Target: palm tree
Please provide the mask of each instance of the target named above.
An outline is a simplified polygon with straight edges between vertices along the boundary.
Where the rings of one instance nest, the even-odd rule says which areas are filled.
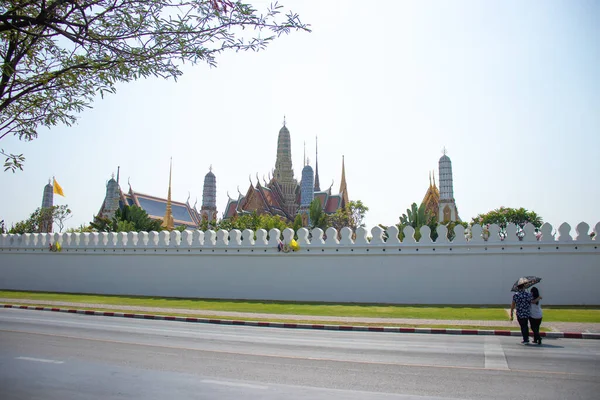
[[[424,202],[419,206],[415,203],[413,203],[406,213],[399,217],[400,223],[398,226],[400,239],[403,240],[404,236],[403,229],[407,226],[413,227],[415,231],[415,238],[418,242],[421,236],[420,229],[423,226],[429,226],[431,230],[431,237],[434,241],[437,237],[437,222],[433,214],[426,210],[426,206]]]

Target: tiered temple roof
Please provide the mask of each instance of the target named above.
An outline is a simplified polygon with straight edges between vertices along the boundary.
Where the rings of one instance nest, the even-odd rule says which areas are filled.
[[[284,122],[279,134],[276,166],[274,175],[269,182],[262,185],[258,179],[256,184],[251,183],[245,195],[239,194],[237,199],[229,198],[223,215],[224,219],[254,212],[278,215],[289,220],[293,221],[301,203],[301,182],[297,183],[293,178],[293,173],[291,163],[291,155],[290,134]],[[342,161],[342,175],[340,189],[340,194],[332,195],[331,188],[323,191],[316,190],[319,186],[318,168],[315,172],[315,187],[314,198],[319,200],[325,213],[330,214],[334,213],[337,209],[345,207],[348,202],[348,197],[344,161]],[[291,185],[292,195],[288,194]],[[294,204],[289,204],[291,198]],[[319,160],[315,160],[316,167]]]
[[[433,178],[433,184],[432,181],[432,175],[430,172],[429,179],[429,187],[423,199],[422,203],[425,203],[426,212],[428,212],[436,217],[436,221],[438,218],[439,206],[440,194],[435,182],[435,172]]]
[[[168,209],[167,205],[170,203],[171,213],[174,226],[180,226],[184,225],[191,228],[196,228],[200,225],[201,217],[199,212],[187,202],[174,201],[169,199],[150,195],[135,191],[129,186],[129,192],[123,192],[117,182],[112,178],[107,185],[107,194],[102,204],[98,215],[101,216],[111,218],[116,210],[116,205],[109,204],[113,198],[118,199],[118,208],[122,208],[126,205],[135,205],[145,210],[150,218],[163,221]]]

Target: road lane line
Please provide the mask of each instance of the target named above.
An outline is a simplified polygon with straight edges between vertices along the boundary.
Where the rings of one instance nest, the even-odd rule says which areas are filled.
[[[484,365],[485,369],[506,370],[510,370],[507,363],[506,356],[499,339],[494,337],[485,337],[484,346]]]
[[[209,380],[201,380],[202,383],[216,384],[219,385],[234,387],[238,387],[256,389],[258,389],[265,390],[270,388],[267,386],[250,384],[242,383],[229,382],[225,381]]]
[[[321,361],[345,363],[357,364],[384,365],[406,367],[436,368],[447,369],[458,369],[488,371],[495,370],[492,368],[487,368],[462,366],[409,363],[367,361],[344,359],[340,359],[317,357],[286,356],[269,354],[236,352],[230,351],[200,349],[191,347],[162,345],[102,339],[92,338],[55,334],[42,333],[14,330],[0,329],[0,332],[25,334],[56,337],[81,340],[136,346],[173,349],[182,350],[189,350],[199,352],[236,355],[269,358]],[[514,369],[510,370],[499,370],[497,371],[510,372],[533,373],[539,374],[553,375],[589,376],[587,375],[578,373],[540,370],[527,370]]]
[[[15,359],[19,360],[23,360],[30,361],[46,363],[59,364],[63,364],[64,362],[65,361],[60,361],[54,360],[44,359],[28,357],[16,357]]]

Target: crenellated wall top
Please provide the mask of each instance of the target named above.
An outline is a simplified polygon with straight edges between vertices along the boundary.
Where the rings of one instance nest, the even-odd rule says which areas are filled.
[[[420,228],[420,240],[415,238],[415,229],[410,226],[403,228],[403,241],[399,240],[399,227],[393,226],[386,229],[376,226],[369,230],[361,227],[354,232],[349,228],[342,228],[339,232],[331,227],[324,231],[318,228],[311,230],[301,228],[296,232],[288,228],[281,232],[277,229],[263,230],[199,231],[199,230],[148,232],[115,232],[32,234],[0,234],[0,251],[31,250],[68,251],[107,249],[165,249],[225,249],[268,249],[272,252],[293,252],[289,245],[294,239],[300,252],[309,252],[314,248],[335,249],[359,248],[365,250],[375,247],[432,247],[446,246],[478,248],[519,246],[521,249],[528,244],[538,246],[570,243],[579,244],[597,244],[600,231],[600,222],[591,229],[587,223],[581,222],[575,228],[575,234],[571,235],[572,226],[564,222],[556,229],[546,222],[538,231],[529,223],[521,229],[510,223],[504,231],[497,225],[484,226],[474,225],[466,229],[458,224],[451,233],[444,225],[437,226],[437,239],[432,241],[430,228],[426,226]]]

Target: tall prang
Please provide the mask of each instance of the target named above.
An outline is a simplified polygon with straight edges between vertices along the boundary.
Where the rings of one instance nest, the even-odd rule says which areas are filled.
[[[439,204],[438,221],[441,222],[460,221],[454,197],[453,188],[453,183],[452,164],[450,158],[446,155],[446,150],[444,147],[443,155],[439,160],[439,182],[440,186],[439,191],[440,195],[439,200]]]
[[[290,133],[285,124],[285,117],[284,120],[283,127],[280,129],[278,137],[277,154],[274,172],[274,178],[279,185],[282,193],[284,203],[283,206],[286,212],[290,215],[296,215],[297,206],[295,202],[296,198],[296,189],[298,185],[297,181],[294,178],[291,154],[291,144]]]
[[[310,220],[309,213],[310,205],[314,199],[314,195],[315,191],[314,186],[314,175],[312,167],[309,165],[308,160],[305,160],[305,165],[302,171],[302,175],[300,193],[301,198],[300,201],[300,206],[298,212],[302,219],[302,226],[306,227],[310,225]]]
[[[203,221],[211,222],[216,221],[217,217],[216,196],[216,177],[212,170],[212,164],[209,168],[209,172],[205,176],[204,181],[202,203],[200,214]]]
[[[340,187],[339,191],[341,198],[342,196],[342,201],[341,208],[343,208],[349,203],[349,199],[347,185],[345,173],[345,163],[344,156],[342,156],[342,173]]]
[[[118,182],[114,179],[114,173],[111,178],[107,183],[106,188],[106,193],[104,201],[97,216],[112,219],[116,212],[120,207],[119,201],[121,194]]]
[[[50,180],[49,180],[48,184],[44,186],[42,204],[42,209],[49,208],[53,208],[53,200],[54,188]],[[51,233],[53,226],[53,221],[52,216],[48,216],[41,221],[40,228],[40,233]]]
[[[321,189],[320,188],[320,184],[318,168],[318,139],[319,138],[315,137],[315,164],[314,191],[318,193]]]

